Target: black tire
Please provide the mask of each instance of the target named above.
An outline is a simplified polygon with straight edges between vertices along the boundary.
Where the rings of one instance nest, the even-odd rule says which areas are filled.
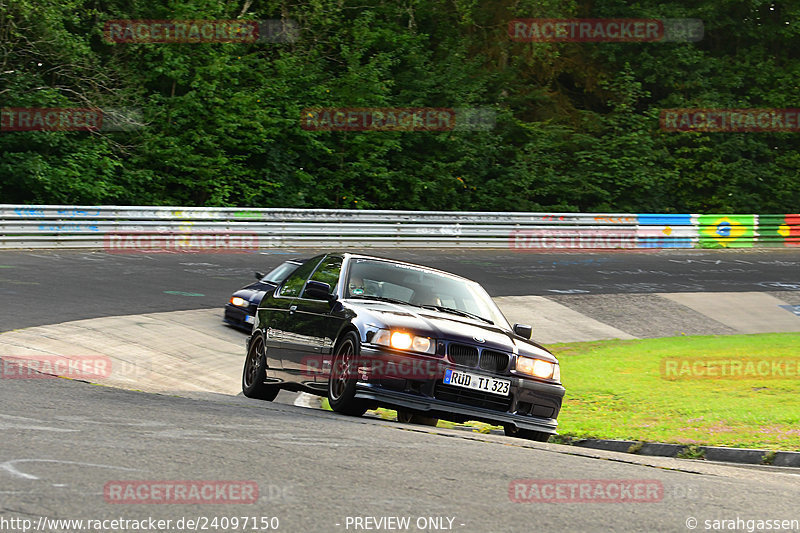
[[[350,331],[343,335],[335,347],[330,376],[328,382],[328,398],[330,407],[335,412],[351,416],[362,416],[366,411],[368,407],[366,402],[355,399],[356,387],[356,367],[359,354],[359,345],[358,338],[354,331]]]
[[[246,397],[268,401],[274,400],[280,391],[280,387],[275,385],[269,385],[265,384],[267,364],[266,363],[266,352],[263,338],[261,334],[254,335],[249,344],[248,350],[243,369],[242,380],[242,389],[243,393]]]
[[[551,434],[534,430],[520,429],[513,425],[509,424],[504,425],[504,435],[519,438],[540,442],[547,442]]]
[[[431,417],[405,410],[399,409],[397,411],[397,420],[402,423],[422,425],[435,427],[438,423],[439,418]]]

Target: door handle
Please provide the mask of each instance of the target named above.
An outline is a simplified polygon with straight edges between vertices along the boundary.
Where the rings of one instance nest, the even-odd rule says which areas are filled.
[[[293,305],[289,307],[289,314],[293,314],[297,309],[297,306],[295,305]]]

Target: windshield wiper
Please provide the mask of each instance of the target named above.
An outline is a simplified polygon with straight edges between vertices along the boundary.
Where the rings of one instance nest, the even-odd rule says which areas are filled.
[[[420,307],[426,308],[430,308],[435,309],[439,311],[458,315],[479,320],[483,321],[489,324],[494,325],[493,321],[487,318],[474,314],[458,309],[448,307],[444,306],[432,305],[424,305]]]
[[[350,299],[363,299],[381,301],[423,308],[436,310],[482,321],[492,325],[494,325],[493,321],[484,317],[458,309],[430,304],[413,304],[409,302],[398,299],[388,297],[360,295],[352,295]]]
[[[354,295],[349,297],[351,299],[363,299],[381,301],[392,303],[407,305],[413,305],[406,301],[398,299],[388,297],[376,296],[358,295]]]

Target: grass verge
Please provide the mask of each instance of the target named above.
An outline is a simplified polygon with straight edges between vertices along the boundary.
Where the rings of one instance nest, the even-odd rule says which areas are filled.
[[[616,340],[549,345],[560,360],[562,379],[567,390],[559,421],[559,433],[567,437],[615,439],[675,443],[691,445],[711,445],[788,450],[800,450],[800,333],[776,333],[752,335],[678,337],[624,341]],[[703,375],[711,368],[721,369],[724,364],[736,361],[743,364],[743,371],[753,367],[758,375],[726,377]],[[676,361],[677,374],[671,374],[664,365],[665,360]]]

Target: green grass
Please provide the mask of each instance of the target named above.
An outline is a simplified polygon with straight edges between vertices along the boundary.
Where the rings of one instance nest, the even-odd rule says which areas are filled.
[[[776,450],[800,450],[800,377],[795,376],[776,379],[719,379],[703,378],[671,380],[662,378],[661,362],[665,358],[713,358],[718,360],[747,358],[754,361],[777,358],[796,359],[800,364],[800,333],[729,336],[690,336],[626,341],[618,340],[548,345],[559,358],[563,382],[567,390],[559,421],[559,436],[557,442],[577,438],[597,438],[687,444],[687,458],[700,454],[698,446],[708,445],[761,448]],[[468,427],[482,434],[502,427],[477,422],[458,424],[439,420],[438,427]],[[396,411],[380,408],[372,412],[386,420],[396,419]],[[326,399],[322,399],[322,408],[330,410]]]
[[[562,379],[567,391],[559,420],[559,434],[574,438],[599,438],[665,442],[692,445],[712,445],[789,450],[800,450],[800,377],[730,379],[708,378],[670,380],[662,378],[661,361],[665,358],[747,358],[754,361],[779,357],[800,361],[800,333],[750,335],[679,337],[625,341],[617,340],[551,345],[561,364]]]

